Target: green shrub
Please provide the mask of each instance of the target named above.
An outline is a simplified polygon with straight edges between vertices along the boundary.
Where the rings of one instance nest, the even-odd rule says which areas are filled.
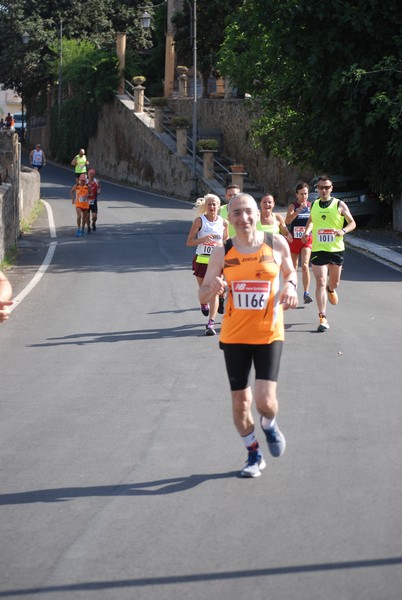
[[[200,139],[197,143],[197,150],[199,151],[208,150],[217,151],[219,146],[218,140],[213,138],[209,138],[211,139]]]
[[[184,116],[174,116],[176,117],[172,117],[170,121],[170,125],[175,128],[188,128],[191,124],[191,120],[188,118]]]

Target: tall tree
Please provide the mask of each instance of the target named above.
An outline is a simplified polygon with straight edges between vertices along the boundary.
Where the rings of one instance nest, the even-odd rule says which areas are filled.
[[[402,102],[402,64],[400,52],[402,37],[402,5],[378,0],[356,0],[350,3],[339,0],[245,0],[238,11],[232,15],[220,56],[220,69],[243,89],[251,93],[260,116],[254,131],[267,153],[283,156],[292,162],[311,166],[315,169],[357,174],[369,178],[374,188],[387,195],[398,194],[402,188],[402,145],[400,113]]]
[[[203,82],[203,95],[207,96],[207,83],[210,76],[217,74],[217,55],[223,41],[226,21],[228,17],[237,6],[241,4],[241,0],[197,0],[197,57],[198,69],[201,74]],[[194,63],[192,51],[193,44],[192,11],[190,7],[194,4],[189,0],[190,4],[184,0],[182,12],[176,12],[172,20],[175,28],[175,48],[178,62],[190,66]]]
[[[143,10],[143,4],[136,0],[87,0],[81,3],[72,3],[66,0],[2,0],[0,7],[0,80],[4,85],[20,90],[23,84],[26,92],[33,94],[55,80],[58,75],[58,50],[61,19],[63,24],[63,35],[66,39],[89,40],[99,49],[115,52],[116,32],[124,30],[127,34],[127,49],[133,51],[150,46],[150,33],[142,29],[139,17]],[[21,37],[24,32],[29,33],[29,43],[24,47]]]

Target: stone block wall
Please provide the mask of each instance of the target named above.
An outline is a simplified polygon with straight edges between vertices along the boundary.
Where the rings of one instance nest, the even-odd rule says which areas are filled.
[[[20,148],[17,134],[6,131],[0,131],[0,234],[0,260],[3,260],[6,250],[15,245],[20,232],[19,223],[19,182]]]
[[[301,180],[310,180],[314,172],[290,165],[282,159],[276,158],[267,158],[262,149],[255,147],[251,137],[251,127],[252,115],[250,115],[247,103],[240,99],[220,99],[198,98],[197,103],[198,138],[203,136],[203,131],[208,132],[212,131],[221,132],[223,148],[222,153],[234,162],[238,161],[245,165],[247,173],[267,192],[273,193],[278,204],[285,205],[294,200],[294,187]],[[191,118],[193,103],[192,99],[171,99],[168,106],[173,112]]]
[[[156,133],[150,118],[146,113],[134,113],[131,101],[121,101],[116,98],[111,105],[104,106],[100,112],[97,133],[88,143],[87,154],[90,166],[98,170],[101,175],[132,184],[179,198],[188,198],[190,193],[189,168],[185,161],[178,160],[176,154],[176,148],[163,137],[167,134]]]
[[[23,219],[27,219],[33,208],[34,204],[40,197],[40,180],[39,173],[35,170],[25,168],[21,171],[20,145],[17,134],[1,131],[0,136],[0,176],[1,180],[0,191],[0,261],[4,259],[6,251],[17,244],[17,240],[20,235],[20,224]]]
[[[134,113],[130,102],[121,97],[115,99],[112,104],[104,107],[100,114],[97,133],[89,142],[87,152],[91,166],[98,169],[101,175],[149,189],[182,198],[188,199],[191,192],[191,163],[177,158],[176,150],[166,138],[166,134],[155,132],[152,120],[144,113]],[[250,135],[251,120],[244,101],[232,99],[198,99],[197,106],[199,137],[210,135],[211,130],[219,133],[224,155],[245,164],[246,170],[265,190],[273,193],[279,204],[285,205],[294,200],[294,188],[296,183],[302,179],[309,180],[313,174],[291,166],[281,159],[268,159],[262,150],[254,147]],[[176,114],[192,118],[193,101],[190,99],[171,99],[168,107]],[[210,189],[200,174],[199,189],[200,194],[215,190]]]

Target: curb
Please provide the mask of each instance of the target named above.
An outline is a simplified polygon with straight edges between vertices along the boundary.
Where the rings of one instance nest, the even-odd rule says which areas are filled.
[[[402,254],[394,251],[384,246],[355,237],[354,237],[352,232],[345,239],[345,245],[355,249],[358,251],[364,252],[380,259],[388,264],[397,268],[402,268]],[[282,207],[275,207],[273,212],[282,214],[285,219],[286,213]]]
[[[357,250],[363,251],[380,258],[384,261],[393,265],[397,267],[402,268],[402,254],[400,254],[383,246],[361,239],[353,238],[353,234],[348,236],[347,241],[345,238],[345,244]]]

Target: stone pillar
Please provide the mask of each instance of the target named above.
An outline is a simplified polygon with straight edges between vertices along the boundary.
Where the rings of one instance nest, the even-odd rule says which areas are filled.
[[[139,85],[134,87],[134,112],[137,113],[143,113],[144,111],[144,92],[145,88],[143,86]]]
[[[209,150],[203,150],[203,175],[204,179],[209,180],[214,180],[214,155],[217,151]]]
[[[125,72],[124,74],[125,66],[126,44],[126,32],[117,32],[116,50],[119,63],[118,65],[119,83],[117,93],[122,96],[125,92]]]
[[[395,197],[393,200],[393,230],[395,231],[402,232],[402,192],[399,197]]]
[[[186,128],[181,127],[176,129],[176,135],[177,153],[179,156],[183,156],[187,155],[187,136],[188,132],[187,128]]]
[[[164,117],[164,108],[161,106],[156,106],[154,109],[154,124],[155,132],[160,133],[164,131],[163,125]]]
[[[243,173],[232,173],[231,176],[231,183],[239,187],[241,192],[243,192],[243,180],[245,175],[246,177],[247,173],[245,172],[241,172]]]
[[[183,74],[178,77],[179,85],[179,98],[188,98],[188,76],[184,74]]]
[[[234,91],[230,81],[229,78],[225,78],[224,81],[224,98],[226,99],[234,97]]]

